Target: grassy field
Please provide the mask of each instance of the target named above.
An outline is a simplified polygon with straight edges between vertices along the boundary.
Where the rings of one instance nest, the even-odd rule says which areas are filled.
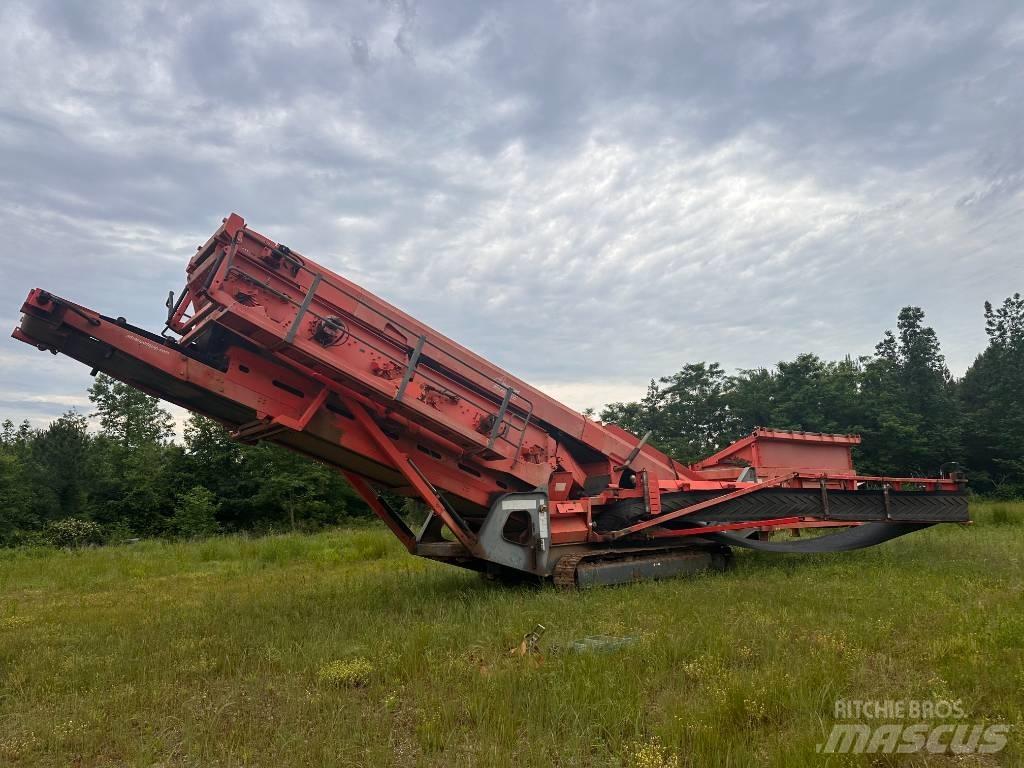
[[[547,588],[505,588],[464,572],[408,556],[381,526],[259,539],[228,537],[193,543],[152,542],[82,551],[8,551],[0,553],[0,766],[517,766],[592,766],[1017,765],[1024,762],[1024,504],[976,505],[974,527],[943,526],[859,553],[801,557],[740,553],[731,573],[570,594]],[[961,699],[967,722],[1012,723],[1008,747],[989,756],[824,756],[814,752],[833,724],[833,701],[840,699]],[[571,653],[572,640],[599,634],[636,637],[635,643],[608,653]],[[537,622],[547,626],[542,657],[513,657],[507,653]]]

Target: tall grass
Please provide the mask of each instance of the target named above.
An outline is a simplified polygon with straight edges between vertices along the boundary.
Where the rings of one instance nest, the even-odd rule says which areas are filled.
[[[872,549],[839,555],[785,556],[741,552],[731,573],[575,593],[498,586],[453,568],[408,556],[383,528],[340,530],[310,536],[224,537],[191,543],[152,542],[71,552],[9,551],[0,554],[0,766],[528,766],[804,766],[828,764],[814,749],[829,732],[835,699],[960,699],[970,721],[1015,723],[1007,751],[981,762],[932,756],[935,765],[1020,764],[1024,679],[1024,504],[978,504],[973,527],[941,526]],[[569,651],[572,640],[599,633],[636,639],[614,653],[580,654]],[[546,625],[542,658],[511,656],[507,653],[537,622]],[[832,760],[835,765],[899,764],[897,757],[863,756]]]
[[[1024,503],[1003,501],[986,501],[977,503],[972,506],[972,514],[976,522],[984,524],[1007,525],[1024,525]]]

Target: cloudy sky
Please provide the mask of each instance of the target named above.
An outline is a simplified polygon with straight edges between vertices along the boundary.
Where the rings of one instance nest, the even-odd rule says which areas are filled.
[[[718,360],[728,368],[766,366],[808,350],[826,357],[868,353],[903,304],[923,306],[955,373],[961,374],[984,345],[982,304],[1024,289],[1024,5],[1012,2],[747,2],[665,3],[388,1],[211,3],[6,0],[0,6],[0,327],[13,329],[27,289],[37,286],[159,331],[167,290],[180,288],[188,255],[234,210],[257,229],[320,261],[578,408],[641,395],[647,380],[698,360]],[[0,342],[0,416],[42,423],[73,405],[87,411],[85,368],[9,340]]]

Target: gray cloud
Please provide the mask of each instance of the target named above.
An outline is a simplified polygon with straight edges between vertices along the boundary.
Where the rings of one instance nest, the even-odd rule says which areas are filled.
[[[955,371],[962,372],[984,344],[980,305],[1024,287],[1020,252],[1024,174],[1018,127],[1024,123],[1024,17],[1017,4],[780,2],[602,4],[506,2],[253,3],[7,2],[0,11],[6,42],[0,54],[0,222],[6,241],[0,256],[0,321],[13,327],[26,289],[38,285],[140,324],[159,327],[166,290],[178,287],[188,255],[234,209],[257,228],[321,261],[579,408],[641,393],[646,380],[698,359],[716,359],[733,368],[766,365],[807,350],[831,357],[868,352],[903,304],[922,304]],[[44,420],[81,399],[87,372],[11,341],[0,348],[0,414]]]

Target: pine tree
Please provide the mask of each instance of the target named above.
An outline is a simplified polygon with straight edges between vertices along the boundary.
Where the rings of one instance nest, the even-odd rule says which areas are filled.
[[[1007,299],[995,310],[989,302],[985,303],[986,332],[989,338],[989,345],[968,370],[961,385],[961,396],[963,404],[966,460],[973,486],[983,491],[993,491],[1006,496],[1024,495],[1024,300],[1018,292]]]
[[[935,330],[923,325],[924,313],[920,308],[907,306],[899,313],[896,334],[887,330],[876,348],[876,356],[865,362],[862,385],[862,395],[864,418],[864,443],[860,452],[862,471],[892,475],[935,476],[943,464],[957,458],[960,453],[960,431],[959,410],[955,385],[945,363]]]
[[[728,443],[732,433],[732,420],[726,395],[729,387],[729,379],[719,364],[702,362],[684,366],[679,372],[660,380],[663,385],[662,442],[673,455],[682,462],[691,463],[717,451]]]
[[[57,418],[46,427],[24,438],[24,466],[33,486],[31,503],[34,514],[42,521],[71,517],[89,518],[90,514],[88,500],[94,477],[94,465],[92,453],[94,441],[88,430],[88,423],[84,416],[72,410]]]
[[[31,491],[21,464],[16,455],[7,444],[1,444],[0,449],[0,546],[10,543],[15,543],[23,532],[37,530],[41,524],[39,518],[31,513],[30,505]]]

